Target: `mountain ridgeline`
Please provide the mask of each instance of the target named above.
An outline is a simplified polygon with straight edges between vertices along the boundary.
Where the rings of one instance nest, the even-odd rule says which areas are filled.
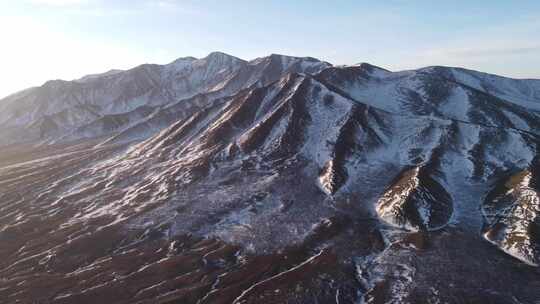
[[[98,300],[113,303],[534,303],[540,298],[540,217],[538,145],[540,141],[540,80],[517,80],[459,68],[431,67],[395,73],[366,63],[350,66],[335,66],[313,58],[273,55],[248,61],[221,53],[213,53],[202,59],[185,57],[166,65],[144,65],[125,71],[116,70],[71,81],[49,81],[42,86],[16,93],[0,101],[0,148],[5,152],[0,161],[0,278],[0,297],[23,303],[94,303]]]

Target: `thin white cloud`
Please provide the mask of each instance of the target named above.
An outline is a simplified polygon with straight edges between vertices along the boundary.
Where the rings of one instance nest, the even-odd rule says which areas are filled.
[[[73,6],[87,4],[91,1],[89,0],[29,0],[28,2],[31,4],[38,5],[55,6],[60,7]]]
[[[146,4],[154,8],[160,9],[160,10],[189,15],[202,15],[203,11],[199,10],[192,6],[191,6],[184,2],[176,0],[147,0]]]
[[[386,53],[377,57],[377,61],[387,65],[392,70],[410,69],[434,65],[458,66],[517,78],[540,78],[540,43],[530,37],[536,37],[540,31],[540,16],[535,14],[488,27],[472,28],[466,32],[456,37],[451,37],[447,40],[429,44],[418,45],[399,51],[392,51],[393,57]]]
[[[63,13],[69,15],[69,14],[93,17],[112,17],[134,15],[143,13],[144,10],[133,3],[126,5],[120,3],[106,2],[103,0],[27,0],[26,3],[35,6],[48,7],[52,9],[61,9]]]
[[[489,56],[500,56],[521,55],[531,53],[536,53],[540,54],[540,45],[532,46],[509,46],[494,48],[468,48],[457,50],[450,51],[448,54],[457,57],[466,57]]]
[[[171,1],[162,0],[160,1],[152,1],[151,4],[153,4],[159,7],[164,8],[174,8],[178,6],[178,3]]]

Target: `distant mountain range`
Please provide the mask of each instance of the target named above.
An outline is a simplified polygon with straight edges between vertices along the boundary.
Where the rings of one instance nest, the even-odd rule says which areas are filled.
[[[266,85],[277,80],[287,73],[317,73],[331,65],[312,58],[300,58],[277,55],[273,55],[248,62],[223,53],[215,52],[202,59],[197,59],[192,57],[180,58],[167,65],[159,65],[145,64],[126,71],[114,70],[101,74],[87,76],[75,81],[50,81],[39,87],[26,90],[8,97],[0,101],[0,125],[2,129],[1,138],[3,143],[11,143],[25,141],[40,141],[48,143],[116,134],[124,132],[133,132],[131,128],[137,128],[137,124],[145,123],[146,135],[149,127],[154,131],[167,125],[153,126],[153,122],[160,119],[156,116],[163,115],[170,119],[175,120],[188,114],[189,108],[205,106],[208,99],[230,96],[246,88]]]
[[[248,61],[217,52],[200,59],[185,57],[166,65],[144,65],[125,71],[116,70],[71,81],[50,81],[39,87],[19,92],[0,101],[0,142],[7,156],[0,160],[0,257],[0,298],[49,303],[312,303],[536,303],[540,298],[540,196],[538,152],[540,140],[540,80],[519,80],[458,68],[437,66],[395,73],[366,63],[350,66],[336,66],[313,58],[273,55]]]

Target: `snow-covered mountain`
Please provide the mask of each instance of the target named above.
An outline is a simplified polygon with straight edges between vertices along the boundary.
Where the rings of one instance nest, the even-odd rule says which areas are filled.
[[[26,90],[8,97],[0,101],[0,125],[2,130],[0,144],[42,141],[47,143],[108,135],[121,131],[140,119],[173,104],[201,95],[208,95],[212,97],[229,96],[251,86],[268,84],[289,72],[308,73],[316,73],[331,65],[312,58],[301,58],[278,55],[273,55],[248,62],[220,52],[215,52],[202,59],[190,57],[180,58],[167,65],[144,64],[127,71],[114,70],[98,75],[90,75],[74,81],[55,80],[47,82],[43,86]]]
[[[61,104],[64,112],[74,113],[95,105],[95,116],[73,116],[55,133],[35,135],[34,143],[56,141],[55,145],[9,145],[0,161],[0,242],[0,297],[24,302],[79,303],[344,303],[535,303],[540,297],[540,224],[538,162],[540,86],[538,80],[516,80],[457,68],[431,67],[413,71],[393,72],[367,64],[338,67],[313,59],[273,55],[248,62],[218,52],[203,59],[183,58],[165,66],[142,66],[130,71],[118,71],[57,84],[61,95],[38,93],[52,84],[8,97],[2,111],[5,125],[31,132],[35,124],[58,125],[55,107]],[[113,92],[125,97],[76,103],[71,97],[75,91],[90,97]],[[46,103],[42,110],[27,114],[23,109]]]

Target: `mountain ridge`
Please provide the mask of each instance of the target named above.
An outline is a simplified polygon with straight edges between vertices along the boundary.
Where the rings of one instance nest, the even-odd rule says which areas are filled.
[[[167,68],[145,65],[126,75],[113,74],[88,81],[107,85],[115,78],[121,89],[106,115],[100,102],[91,103],[69,90],[45,90],[38,101],[54,102],[57,95],[70,105],[58,113],[43,115],[19,125],[42,132],[28,144],[3,147],[13,156],[0,165],[0,273],[6,288],[0,288],[0,298],[57,303],[95,303],[96,299],[118,303],[314,303],[438,303],[535,303],[540,285],[540,223],[538,171],[540,123],[535,84],[438,67],[393,73],[368,64],[336,68],[319,61],[286,58],[274,55],[245,62],[217,53],[204,60],[189,58]],[[471,272],[481,279],[470,280]]]
[[[371,73],[368,71],[379,71],[384,74],[377,74],[375,78],[383,81],[387,78],[402,77],[407,75],[411,76],[419,73],[433,74],[433,70],[443,70],[442,76],[445,80],[459,84],[512,102],[528,100],[519,104],[540,111],[540,107],[537,102],[540,89],[540,82],[533,81],[512,79],[458,68],[436,66],[423,68],[418,70],[412,70],[397,72],[392,72],[367,63],[350,66],[336,67],[311,57],[296,57],[274,54],[248,61],[220,52],[214,52],[201,59],[190,57],[183,57],[165,65],[144,64],[125,71],[110,71],[103,74],[89,75],[86,81],[49,81],[42,86],[11,95],[11,98],[6,98],[0,101],[0,109],[3,114],[11,112],[12,118],[0,117],[0,123],[7,124],[4,128],[13,133],[13,126],[21,127],[34,125],[34,130],[26,130],[19,138],[34,138],[33,140],[40,138],[45,142],[55,142],[59,140],[74,140],[86,137],[90,132],[77,129],[104,115],[115,115],[135,110],[138,104],[147,106],[152,104],[156,106],[170,104],[175,101],[191,97],[185,94],[181,96],[173,97],[178,94],[174,92],[179,90],[183,92],[191,90],[184,85],[176,88],[165,82],[172,81],[176,83],[186,81],[170,73],[194,73],[191,68],[184,70],[192,64],[200,66],[219,58],[226,61],[223,66],[228,66],[229,71],[225,73],[238,73],[232,78],[226,74],[220,77],[211,77],[217,78],[213,88],[211,84],[198,93],[209,93],[221,91],[223,96],[232,94],[258,81],[265,83],[275,80],[288,71],[297,72],[320,73],[326,68],[343,69],[359,69]],[[55,104],[54,108],[60,109],[64,107],[67,116],[58,116],[60,112],[48,114],[53,116],[48,119],[51,123],[39,122],[39,116],[32,118],[13,118],[14,114],[21,113],[22,109],[9,109],[8,105],[12,99],[17,99],[17,96],[27,96],[36,90],[40,90],[38,97],[46,93],[42,91],[63,90],[69,93],[71,87],[75,90],[84,90],[79,86],[89,83],[104,82],[100,79],[114,83],[114,79],[128,73],[127,79],[123,83],[121,82],[114,86],[120,88],[120,92],[127,89],[135,89],[134,93],[115,93],[109,89],[108,95],[118,95],[119,100],[126,100],[123,105],[105,96],[105,100],[110,100],[107,106],[109,110],[98,104],[97,113],[90,109],[94,108],[97,103],[83,93],[73,93],[80,96],[63,96],[63,92],[51,93],[66,101]],[[511,94],[492,92],[482,87],[482,83],[471,83],[470,79],[481,82],[483,78],[522,83],[527,84],[524,89]],[[79,107],[75,104],[66,107],[66,104],[73,103],[70,99],[75,100],[79,99],[78,103],[82,102],[87,110],[80,111],[69,107]],[[52,134],[43,136],[46,132],[36,130],[41,123],[46,130],[47,126],[51,127]],[[43,103],[47,103],[46,99],[37,103],[29,102],[35,106],[43,107]],[[238,72],[231,67],[236,64],[249,67],[247,69],[240,66]],[[163,70],[164,76],[157,76],[155,69]],[[87,121],[80,125],[66,120]],[[273,66],[281,65],[281,71],[273,71]],[[132,84],[140,82],[143,87],[135,88]],[[316,64],[315,70],[310,70],[309,63]],[[25,101],[18,101],[18,108],[22,108]],[[371,104],[384,109],[388,109],[382,104]],[[21,140],[14,138],[7,142],[15,143]],[[472,76],[464,76],[458,73],[472,73]],[[531,90],[527,96],[522,90]],[[309,66],[296,66],[300,62]],[[255,66],[259,66],[259,72],[253,70]],[[197,92],[192,92],[191,96],[196,96]],[[118,127],[127,128],[126,124]],[[103,134],[92,134],[97,137]],[[39,111],[47,113],[47,109]],[[293,66],[291,67],[289,62],[293,62]],[[209,77],[202,75],[203,79]],[[77,117],[70,118],[73,114]],[[364,77],[370,77],[366,73]],[[135,106],[129,106],[130,102]],[[8,137],[7,133],[2,137]],[[85,120],[80,119],[87,116]],[[183,62],[179,66],[179,61]],[[229,90],[225,87],[229,85]],[[79,134],[82,132],[87,135]],[[533,86],[529,85],[531,81]],[[251,74],[253,76],[245,76]]]

